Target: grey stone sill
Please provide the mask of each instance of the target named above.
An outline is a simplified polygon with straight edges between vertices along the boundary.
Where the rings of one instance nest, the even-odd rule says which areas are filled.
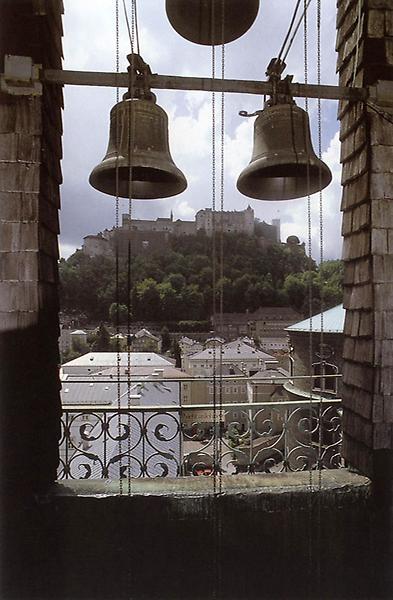
[[[359,497],[368,498],[371,492],[371,481],[366,477],[350,472],[346,469],[322,470],[321,477],[321,484],[319,488],[319,472],[313,471],[311,479],[312,486],[310,486],[310,472],[303,472],[268,474],[242,474],[222,477],[221,495],[226,497],[231,496],[261,496],[293,495],[305,497],[311,493],[316,496],[319,492],[326,496],[349,495]],[[130,487],[131,496],[128,495],[128,480],[122,480],[122,492],[118,481],[103,480],[65,480],[57,482],[52,490],[53,494],[57,497],[71,496],[102,498],[115,497],[128,498],[145,496],[154,497],[175,497],[184,498],[209,497],[214,495],[214,482],[212,477],[197,477],[157,478],[132,479]]]

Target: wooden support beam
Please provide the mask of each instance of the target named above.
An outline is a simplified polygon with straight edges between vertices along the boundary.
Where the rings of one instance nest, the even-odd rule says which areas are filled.
[[[185,77],[153,74],[150,79],[151,88],[156,89],[193,91],[191,90],[206,91],[212,91],[245,94],[268,95],[272,93],[272,86],[270,82],[264,81],[216,79],[193,77]],[[48,83],[72,85],[115,87],[127,88],[129,81],[129,73],[95,72],[56,70],[47,69],[41,72],[41,81]],[[363,88],[291,83],[290,90],[293,97],[304,97],[336,100],[345,99],[355,101],[368,99],[368,90]]]

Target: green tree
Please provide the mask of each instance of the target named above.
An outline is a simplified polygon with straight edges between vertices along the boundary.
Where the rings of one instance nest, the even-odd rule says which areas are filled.
[[[115,327],[117,324],[126,324],[128,321],[128,307],[124,304],[118,304],[114,302],[110,305],[109,310],[109,319]],[[131,313],[130,316],[131,319]]]
[[[96,338],[92,346],[92,350],[96,352],[103,352],[111,350],[111,345],[110,334],[108,330],[102,322],[97,331]]]
[[[171,338],[169,334],[169,330],[167,326],[162,327],[161,336],[162,341],[161,344],[161,348],[162,352],[166,352],[170,350],[171,344]]]
[[[151,278],[145,279],[136,286],[136,295],[138,303],[138,317],[143,320],[154,321],[161,321],[161,306],[160,291],[158,285],[155,280]]]

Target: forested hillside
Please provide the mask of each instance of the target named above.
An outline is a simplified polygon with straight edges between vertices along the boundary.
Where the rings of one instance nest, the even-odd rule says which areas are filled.
[[[129,296],[133,320],[142,321],[206,320],[211,316],[213,300],[213,262],[216,270],[216,293],[217,299],[223,289],[223,312],[255,311],[259,306],[289,305],[303,312],[308,312],[308,285],[311,277],[313,293],[314,312],[319,310],[322,289],[325,309],[342,301],[342,265],[340,261],[326,261],[319,270],[313,261],[311,266],[301,246],[288,246],[276,244],[266,248],[260,247],[257,237],[240,234],[224,234],[222,246],[223,259],[221,268],[221,241],[216,239],[215,247],[216,261],[212,259],[212,239],[202,234],[193,236],[173,237],[170,248],[157,255],[133,256],[130,261],[119,258],[117,270],[115,259],[104,257],[89,258],[79,250],[67,260],[60,260],[60,290],[62,310],[70,314],[84,314],[89,321],[108,320],[111,306],[115,301],[123,305],[121,313],[124,319]]]

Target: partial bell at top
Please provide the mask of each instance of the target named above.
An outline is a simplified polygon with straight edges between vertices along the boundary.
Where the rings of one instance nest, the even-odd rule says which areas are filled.
[[[237,186],[238,190],[247,197],[263,200],[285,200],[305,197],[323,189],[330,183],[332,176],[328,166],[316,156],[312,146],[308,114],[294,103],[294,102],[271,105],[260,111],[254,125],[254,145],[250,164],[243,170],[238,179]]]
[[[90,184],[98,190],[107,194],[124,198],[151,199],[163,198],[177,195],[186,189],[187,183],[183,174],[175,165],[169,151],[168,134],[168,119],[164,110],[155,103],[155,98],[152,94],[150,99],[128,98],[118,103],[112,108],[110,118],[110,137],[107,152],[101,163],[94,168],[89,179]]]
[[[239,38],[249,29],[255,20],[259,9],[259,0],[166,0],[166,10],[168,18],[173,28],[184,38],[195,43],[203,45],[217,45],[230,42]]]

